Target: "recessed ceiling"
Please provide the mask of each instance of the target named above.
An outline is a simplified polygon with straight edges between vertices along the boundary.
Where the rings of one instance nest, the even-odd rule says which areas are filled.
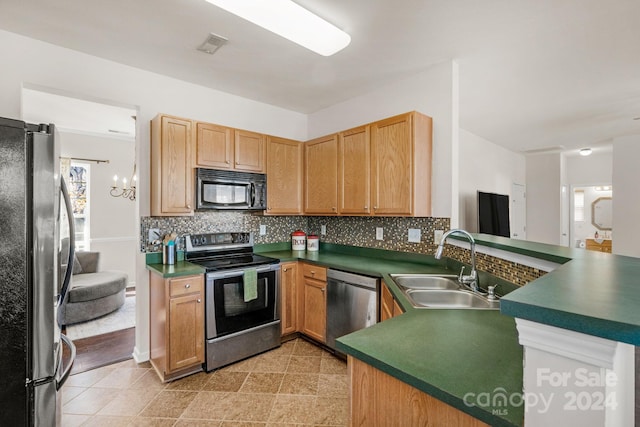
[[[78,0],[39,1],[35,0],[3,0],[0,25],[2,29],[122,63],[299,112],[311,113],[418,72],[445,60],[456,60],[460,66],[460,127],[517,152],[560,146],[570,149],[601,144],[616,136],[640,133],[640,121],[632,119],[640,114],[640,3],[636,0],[548,0],[521,2],[498,0],[455,0],[446,2],[430,0],[296,0],[302,5],[351,34],[352,43],[332,57],[322,57],[217,8],[203,0],[97,0],[89,2]],[[195,50],[212,31],[230,40],[213,56]]]

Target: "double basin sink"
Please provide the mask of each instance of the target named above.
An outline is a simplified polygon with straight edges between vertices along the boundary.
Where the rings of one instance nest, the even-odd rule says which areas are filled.
[[[485,296],[473,291],[459,283],[457,275],[409,274],[391,274],[391,277],[407,297],[414,307],[419,308],[448,309],[473,309],[498,310],[500,306],[499,299],[490,299]]]

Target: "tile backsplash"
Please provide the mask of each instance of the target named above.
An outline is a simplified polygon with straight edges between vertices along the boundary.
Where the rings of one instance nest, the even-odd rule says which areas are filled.
[[[449,218],[413,217],[323,217],[297,216],[265,216],[249,212],[215,211],[195,212],[194,217],[141,217],[140,242],[141,252],[155,252],[160,250],[159,246],[148,242],[149,229],[159,229],[161,236],[172,232],[181,235],[202,233],[236,231],[249,231],[253,233],[255,244],[288,242],[293,231],[300,229],[306,232],[318,234],[322,242],[345,245],[426,254],[434,254],[436,246],[433,239],[435,230],[447,230],[451,227]],[[544,271],[483,254],[477,254],[478,268],[517,285],[523,285],[543,275]],[[444,255],[461,262],[469,263],[469,251],[448,245]],[[419,243],[408,243],[408,232],[409,228],[421,230],[421,238]],[[376,240],[376,230],[380,226],[383,230],[383,240]],[[266,235],[259,235],[260,225],[266,225]],[[320,235],[322,225],[326,226],[326,235]]]

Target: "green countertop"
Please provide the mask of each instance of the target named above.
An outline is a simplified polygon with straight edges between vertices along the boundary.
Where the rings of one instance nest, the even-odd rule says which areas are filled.
[[[204,274],[205,269],[198,265],[183,261],[179,261],[172,265],[165,265],[161,263],[146,264],[146,269],[154,273],[160,275],[164,278],[169,278],[182,276]]]
[[[514,319],[497,311],[473,310],[434,310],[414,309],[389,276],[393,273],[457,273],[446,269],[446,263],[437,261],[431,256],[389,252],[380,250],[323,245],[319,253],[285,250],[268,250],[260,253],[265,256],[277,258],[283,262],[300,260],[347,271],[381,277],[406,312],[400,316],[342,337],[337,340],[338,349],[363,361],[491,425],[498,426],[522,426],[524,418],[524,406],[507,402],[505,406],[490,406],[494,396],[520,396],[522,392],[522,349],[518,342]],[[489,404],[485,403],[486,396],[491,396]]]

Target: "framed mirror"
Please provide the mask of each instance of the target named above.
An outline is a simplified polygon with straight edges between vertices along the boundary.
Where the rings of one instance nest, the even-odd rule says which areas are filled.
[[[601,197],[593,201],[591,205],[591,213],[592,223],[597,229],[602,230],[612,230],[612,197]]]

